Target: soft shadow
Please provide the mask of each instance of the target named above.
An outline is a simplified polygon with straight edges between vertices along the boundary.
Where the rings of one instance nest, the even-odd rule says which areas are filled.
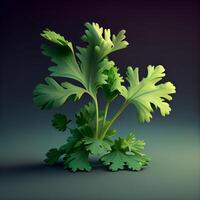
[[[64,163],[60,162],[52,166],[50,166],[43,162],[38,162],[40,163],[28,163],[18,164],[6,166],[0,166],[0,176],[8,176],[24,174],[24,175],[27,174],[48,174],[53,173],[51,174],[58,173],[68,174],[72,174],[74,173],[69,170],[67,170],[63,168],[63,164]],[[92,158],[91,163],[93,169],[91,170],[94,171],[107,171],[106,167],[105,167],[97,160],[93,160]],[[82,172],[80,173],[85,173],[83,172]],[[88,173],[87,171],[86,173]]]
[[[53,166],[49,166],[44,163],[31,163],[27,164],[26,163],[22,164],[18,164],[12,165],[1,167],[0,168],[0,175],[6,175],[4,174],[10,175],[32,173],[48,173],[52,171],[60,171],[62,169],[62,165],[63,164],[59,163]]]
[[[1,179],[3,177],[25,175],[32,175],[59,174],[69,174],[67,175],[74,174],[74,173],[69,170],[64,169],[62,161],[52,166],[50,166],[43,162],[36,162],[34,163],[25,163],[12,165],[4,166],[0,166],[0,175]],[[75,173],[86,173],[106,172],[117,173],[109,171],[98,159],[91,158],[90,160],[92,167],[92,171],[90,172],[81,172],[79,171]],[[122,171],[133,172],[127,168],[125,168],[125,169],[117,171],[118,172]],[[146,167],[139,171],[145,171],[146,169]]]

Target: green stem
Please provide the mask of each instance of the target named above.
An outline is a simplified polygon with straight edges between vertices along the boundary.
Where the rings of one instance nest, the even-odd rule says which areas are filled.
[[[110,103],[111,102],[107,101],[106,104],[104,112],[103,121],[103,127],[104,127],[106,120],[107,116]]]
[[[96,115],[96,128],[94,137],[97,138],[98,136],[98,127],[99,119],[99,115],[98,102],[96,97],[94,98],[93,98],[95,103]]]
[[[110,122],[106,127],[102,134],[101,138],[103,139],[105,136],[107,132],[112,125],[115,121],[121,114],[129,104],[129,102],[125,101],[124,103],[116,113],[113,117]]]

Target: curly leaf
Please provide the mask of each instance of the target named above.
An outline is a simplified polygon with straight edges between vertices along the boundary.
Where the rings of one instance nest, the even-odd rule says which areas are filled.
[[[122,77],[118,71],[118,69],[113,63],[113,65],[109,70],[105,70],[104,73],[105,74],[107,75],[107,84],[103,85],[103,88],[106,100],[109,101],[111,101],[115,99],[118,95],[118,94],[123,93],[126,89],[122,84],[124,81],[123,77]]]
[[[128,167],[131,170],[137,170],[135,171],[141,170],[144,166],[148,164],[149,159],[145,156],[147,155],[129,155],[122,151],[113,149],[111,152],[105,155],[101,158],[101,160],[105,166],[106,165],[110,167],[108,168],[113,171],[116,171],[120,169],[124,169],[124,167]]]
[[[89,162],[88,157],[89,153],[83,149],[77,149],[77,150],[69,155],[67,155],[64,159],[64,166],[65,168],[69,168],[74,172],[78,170],[85,171],[83,170],[90,171],[92,168]]]
[[[87,29],[82,37],[82,40],[88,43],[87,47],[86,48],[82,48],[78,47],[79,52],[77,55],[80,61],[80,65],[82,73],[85,78],[85,84],[87,89],[91,94],[95,95],[98,87],[102,85],[106,84],[107,77],[108,76],[103,73],[103,71],[108,70],[112,67],[113,63],[106,58],[109,54],[116,50],[121,49],[122,47],[124,48],[129,44],[123,40],[126,37],[117,37],[118,39],[116,40],[116,36],[114,36],[113,35],[115,43],[111,40],[111,36],[110,29],[104,29],[101,27],[96,23],[86,23],[85,25]]]
[[[126,32],[125,30],[121,30],[116,36],[113,34],[112,39],[113,46],[112,48],[112,52],[122,49],[127,47],[128,43],[128,42],[124,40],[126,38],[125,34]]]
[[[149,163],[149,159],[143,152],[145,143],[143,142],[145,141],[137,140],[133,134],[129,134],[126,138],[119,138],[117,139],[112,147],[112,151],[102,157],[101,158],[101,162],[102,160],[103,164],[109,166],[109,170],[116,171],[120,169],[124,169],[124,167],[127,167],[132,170],[140,170]]]
[[[45,161],[46,163],[50,165],[54,165],[58,160],[60,157],[60,156],[64,154],[64,152],[55,148],[51,149],[47,152],[46,156],[48,157],[45,159]]]
[[[132,152],[133,155],[138,154],[138,155],[142,155],[144,154],[143,151],[144,150],[145,142],[142,140],[137,140],[134,134],[130,133],[127,137],[128,138],[123,138],[119,137],[116,141],[115,139],[115,144],[114,148],[117,149],[124,150],[126,152],[130,152],[128,153]]]
[[[95,113],[96,111],[94,102],[89,102],[89,103],[82,107],[80,111],[81,112],[79,112],[75,115],[76,119],[76,122],[78,126],[84,126],[86,124],[92,124],[90,123],[94,122],[95,118]]]
[[[41,35],[46,39],[55,44],[55,45],[48,46],[50,45],[45,44],[41,46],[43,54],[49,57],[51,57],[51,61],[56,64],[56,66],[50,67],[49,70],[51,73],[52,71],[51,76],[64,77],[73,79],[78,81],[84,84],[82,74],[79,67],[75,57],[73,48],[72,43],[68,41],[62,36],[52,31],[48,30],[45,30]]]
[[[122,95],[126,98],[127,102],[134,104],[137,110],[139,120],[142,122],[147,121],[145,122],[149,122],[152,117],[151,113],[153,112],[153,109],[151,104],[154,104],[155,108],[159,108],[162,116],[169,115],[171,109],[169,105],[165,100],[172,100],[172,97],[169,95],[176,92],[175,87],[171,82],[168,82],[161,84],[156,85],[156,83],[162,79],[165,75],[164,71],[165,71],[164,67],[160,65],[156,67],[152,66],[148,66],[148,73],[147,77],[143,79],[140,82],[138,72],[138,68],[132,69],[134,68],[128,67],[127,76],[127,81],[128,79],[130,85],[127,91],[122,91]]]
[[[123,39],[127,38],[125,36],[125,30],[121,30],[117,35],[117,36],[113,34],[111,40],[111,33],[110,29],[104,29],[101,27],[100,27],[98,23],[86,23],[85,25],[87,29],[82,37],[82,40],[88,43],[89,45],[94,47],[97,52],[97,55],[99,59],[101,59],[113,52],[127,47],[128,46],[128,42]]]
[[[111,150],[110,143],[109,141],[98,139],[87,137],[86,136],[83,140],[85,145],[86,145],[86,150],[90,152],[91,154],[96,155],[103,155],[110,151]]]
[[[41,35],[42,37],[56,44],[58,44],[64,46],[66,45],[70,47],[72,50],[73,51],[72,45],[71,42],[67,41],[64,37],[57,33],[55,33],[55,32],[48,29],[47,29],[45,30],[41,33]]]
[[[70,129],[70,134],[68,138],[67,139],[67,143],[63,145],[58,149],[61,151],[63,151],[68,154],[69,153],[73,151],[73,149],[78,147],[82,144],[82,140],[83,136],[81,132],[80,133],[79,129],[75,128],[77,129]]]
[[[65,115],[61,114],[57,113],[59,114],[55,114],[53,119],[52,121],[52,125],[57,129],[59,130],[57,131],[65,131],[67,129],[67,125],[72,121],[70,120],[68,120]]]
[[[82,37],[83,40],[89,44],[86,48],[82,48],[78,47],[79,52],[77,55],[80,61],[80,67],[78,64],[75,57],[73,48],[72,43],[68,41],[61,35],[49,30],[45,30],[41,35],[46,39],[55,44],[50,46],[48,45],[42,45],[42,50],[44,55],[51,57],[52,62],[56,64],[56,66],[50,67],[48,71],[52,71],[51,76],[65,77],[73,79],[79,81],[88,91],[91,95],[95,96],[98,87],[107,83],[107,76],[102,72],[105,70],[109,70],[113,63],[106,58],[107,55],[117,50],[125,48],[128,44],[125,40],[125,32],[123,29],[117,36],[113,35],[111,40],[110,29],[104,29],[100,27],[97,23],[86,23],[86,27],[87,29]]]
[[[41,84],[37,85],[33,93],[33,99],[34,103],[42,109],[50,109],[56,107],[58,107],[64,104],[68,97],[72,95],[75,96],[75,100],[79,99],[83,94],[85,92],[86,92],[83,88],[76,86],[66,82],[61,85],[60,85],[53,79],[49,77],[48,77],[45,79],[47,84]]]

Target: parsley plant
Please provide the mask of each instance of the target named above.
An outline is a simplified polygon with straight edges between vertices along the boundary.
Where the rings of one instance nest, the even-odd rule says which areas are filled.
[[[165,75],[165,69],[162,65],[154,66],[149,65],[147,68],[147,76],[141,80],[139,77],[139,68],[127,67],[127,75],[126,79],[130,85],[127,88],[123,85],[124,79],[120,74],[114,62],[110,60],[108,56],[112,53],[127,47],[128,43],[125,39],[125,30],[121,30],[117,35],[111,34],[110,29],[104,29],[96,23],[85,23],[86,28],[85,33],[81,38],[87,45],[84,47],[77,47],[75,52],[72,43],[59,34],[49,30],[44,30],[41,36],[48,40],[48,44],[41,45],[43,54],[51,58],[54,66],[48,68],[50,75],[45,79],[46,83],[37,85],[34,90],[33,95],[33,100],[36,105],[42,109],[50,109],[62,106],[71,96],[74,100],[78,100],[84,95],[89,95],[92,100],[82,107],[79,113],[75,113],[76,123],[76,128],[69,128],[70,121],[64,114],[56,113],[51,123],[57,130],[62,132],[69,131],[69,135],[65,144],[59,148],[54,148],[49,150],[46,155],[46,162],[51,165],[55,164],[61,156],[64,162],[64,167],[73,171],[82,170],[90,171],[92,168],[88,158],[90,154],[99,156],[101,162],[113,171],[126,168],[133,170],[140,170],[149,163],[149,158],[143,153],[145,144],[143,140],[137,140],[134,134],[130,133],[127,137],[113,140],[112,136],[116,134],[116,130],[112,129],[112,125],[120,115],[127,107],[132,105],[136,108],[138,118],[140,122],[149,122],[152,117],[153,110],[158,107],[162,116],[169,115],[171,109],[169,105],[166,101],[172,100],[171,94],[176,93],[175,86],[170,82],[158,83]],[[111,119],[107,119],[110,104],[120,95],[124,98],[124,102]],[[98,100],[97,95],[99,88],[102,88],[105,99],[105,108],[101,113],[99,110]],[[68,78],[65,82],[58,83],[53,77],[57,77]],[[73,79],[73,83],[69,82]]]

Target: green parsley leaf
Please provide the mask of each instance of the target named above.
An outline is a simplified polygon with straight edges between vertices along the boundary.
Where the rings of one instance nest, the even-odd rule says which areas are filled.
[[[110,143],[109,141],[105,140],[97,139],[88,137],[84,137],[84,139],[83,139],[87,152],[88,150],[91,154],[96,155],[103,155],[110,151],[111,150]]]
[[[77,149],[76,151],[68,155],[64,158],[64,167],[67,168],[71,169],[74,172],[78,170],[85,171],[83,170],[87,171],[90,171],[92,168],[89,162],[88,157],[89,153],[83,149]]]
[[[160,65],[156,67],[152,66],[148,66],[148,73],[147,77],[139,81],[138,68],[132,69],[134,68],[128,67],[127,76],[127,81],[128,79],[130,85],[127,91],[123,92],[122,93],[122,94],[126,99],[129,102],[135,105],[136,109],[137,109],[138,117],[141,122],[149,122],[152,117],[151,112],[153,112],[153,109],[151,104],[154,104],[155,108],[159,108],[162,116],[169,115],[171,109],[169,105],[165,100],[172,100],[172,97],[169,95],[176,92],[175,87],[171,82],[167,82],[162,84],[156,85],[156,83],[162,79],[165,75],[164,71],[165,71],[164,67]]]
[[[57,129],[59,130],[57,131],[63,131],[63,132],[67,129],[67,125],[72,121],[70,120],[68,120],[65,115],[58,113],[59,114],[55,114],[53,119],[52,121],[52,125]]]
[[[82,75],[78,64],[75,57],[73,48],[72,43],[68,41],[62,36],[61,35],[49,30],[45,30],[41,35],[46,39],[55,44],[50,46],[46,44],[44,44],[41,46],[43,54],[49,57],[51,57],[51,61],[56,64],[56,66],[50,67],[49,70],[51,72],[51,76],[62,77],[70,78],[80,82],[84,84],[82,80]]]
[[[116,171],[120,169],[124,169],[124,167],[128,167],[131,170],[136,170],[136,171],[140,170],[149,163],[149,159],[143,152],[145,143],[143,142],[145,141],[137,140],[133,134],[129,134],[126,138],[118,138],[115,142],[112,148],[111,152],[101,157],[101,159],[100,159],[103,163],[105,165],[109,166],[109,170]]]
[[[120,74],[117,67],[113,65],[109,70],[104,71],[104,74],[106,74],[108,78],[107,79],[107,84],[103,85],[104,94],[107,101],[111,101],[115,99],[119,94],[124,92],[126,89],[122,84],[124,81],[123,77]]]
[[[33,93],[33,100],[36,105],[42,109],[49,109],[63,105],[68,98],[73,95],[75,100],[80,99],[84,92],[86,92],[83,88],[73,85],[67,82],[65,82],[60,85],[52,78],[48,77],[45,79],[47,84],[41,84],[37,85]]]
[[[76,119],[76,123],[79,127],[87,124],[91,124],[94,123],[95,119],[95,111],[96,113],[94,102],[90,102],[84,106],[80,109],[80,112],[79,112],[75,115]]]
[[[82,140],[83,136],[81,132],[80,133],[79,129],[70,129],[70,134],[67,139],[67,143],[63,145],[59,148],[60,151],[64,151],[65,153],[69,153],[73,151],[74,148],[78,147],[82,144]]]
[[[60,156],[64,154],[64,152],[59,150],[55,148],[53,148],[49,150],[46,154],[47,158],[45,160],[46,163],[50,165],[54,165],[58,160],[60,157]]]
[[[125,153],[125,152],[118,150],[113,149],[111,152],[105,155],[101,158],[101,160],[105,166],[106,165],[110,167],[108,168],[113,171],[116,171],[120,169],[124,169],[124,167],[128,167],[131,170],[137,170],[135,171],[141,170],[144,166],[148,164],[149,159],[145,156],[147,155],[138,156],[140,155],[130,155]]]
[[[111,34],[110,29],[104,29],[101,27],[96,23],[86,23],[85,25],[87,29],[86,29],[85,33],[82,37],[82,40],[86,42],[88,44],[86,48],[82,48],[78,47],[79,52],[77,55],[80,61],[80,64],[81,70],[85,79],[85,83],[86,87],[89,92],[90,93],[95,96],[97,91],[97,88],[102,85],[106,84],[107,75],[103,73],[105,70],[109,70],[113,63],[108,61],[107,56],[111,53],[120,49],[125,48],[128,44],[125,40],[124,42],[125,37],[124,34],[125,32],[123,31],[119,34],[116,36],[113,35],[113,42],[111,39]]]
[[[119,138],[121,145],[121,147],[120,148],[125,150],[131,152],[139,154],[143,154],[141,153],[144,149],[145,144],[144,140],[137,140],[134,134],[130,133],[127,137],[128,138]]]

